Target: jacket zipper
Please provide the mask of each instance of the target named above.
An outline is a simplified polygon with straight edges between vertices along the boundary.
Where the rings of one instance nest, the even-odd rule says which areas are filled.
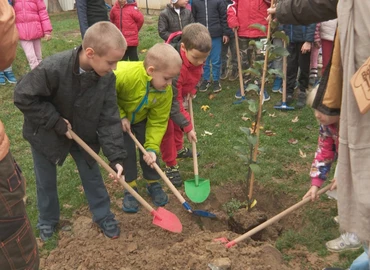
[[[206,19],[206,24],[207,30],[209,28],[208,25],[208,0],[205,0],[205,5]]]
[[[121,32],[123,32],[122,27],[122,13],[123,7],[120,7],[120,28]]]

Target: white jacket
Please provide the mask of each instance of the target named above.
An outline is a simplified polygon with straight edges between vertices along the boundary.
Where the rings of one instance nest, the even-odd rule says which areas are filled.
[[[334,40],[334,37],[337,25],[337,19],[332,19],[334,20],[324,21],[326,22],[321,22],[320,27],[320,35],[321,39],[332,41]]]

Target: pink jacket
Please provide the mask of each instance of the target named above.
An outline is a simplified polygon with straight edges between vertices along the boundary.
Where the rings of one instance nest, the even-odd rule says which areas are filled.
[[[45,34],[49,34],[52,32],[52,28],[50,20],[43,0],[14,0],[14,9],[16,17],[16,24],[18,31],[20,40],[31,40],[43,38]]]

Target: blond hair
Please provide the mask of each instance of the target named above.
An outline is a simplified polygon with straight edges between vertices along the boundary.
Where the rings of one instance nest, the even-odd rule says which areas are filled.
[[[181,67],[182,63],[182,60],[179,54],[171,45],[163,43],[158,43],[149,49],[144,60],[144,67],[147,68],[151,66],[158,70],[166,70],[170,68],[177,67]]]
[[[192,23],[185,26],[182,32],[181,41],[184,45],[186,50],[190,50],[195,49],[201,52],[206,53],[210,52],[212,46],[212,42],[210,34],[207,28],[203,25],[199,23]]]
[[[88,48],[92,48],[97,55],[102,56],[106,54],[110,49],[127,49],[127,44],[125,39],[122,34],[116,26],[109,22],[103,21],[101,22],[97,22],[87,29],[82,42],[82,46],[85,51]]]

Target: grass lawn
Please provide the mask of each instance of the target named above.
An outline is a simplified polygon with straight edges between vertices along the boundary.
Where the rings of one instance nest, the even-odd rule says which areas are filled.
[[[258,156],[258,164],[262,170],[256,176],[256,183],[264,188],[277,194],[288,194],[298,202],[310,187],[309,170],[316,147],[318,132],[318,124],[314,117],[312,109],[308,108],[290,111],[279,111],[274,108],[274,104],[281,99],[281,95],[273,93],[268,89],[272,100],[265,102],[260,139],[260,152]],[[248,109],[248,103],[233,105],[235,91],[238,89],[238,82],[223,81],[222,92],[214,96],[207,93],[198,93],[194,103],[195,126],[198,137],[198,151],[202,153],[199,162],[199,173],[201,177],[211,179],[213,185],[224,185],[231,182],[240,183],[246,180],[247,169],[243,160],[238,157],[238,151],[233,147],[238,146],[248,148],[248,144],[239,142],[245,136],[239,127],[251,127],[251,113]],[[304,208],[304,227],[297,230],[285,231],[275,244],[283,253],[298,244],[305,246],[312,252],[316,252],[324,257],[330,254],[325,248],[325,242],[339,236],[338,228],[332,220],[336,213],[335,203],[325,203],[325,208],[320,208],[321,203],[312,204]],[[27,190],[28,198],[27,209],[34,228],[37,222],[36,192],[32,158],[29,144],[22,138],[22,128],[23,118],[21,113],[13,104],[12,96],[14,85],[0,86],[0,118],[3,122],[11,142],[11,151],[21,166],[27,181]],[[52,40],[48,42],[42,41],[43,58],[55,53],[72,48],[80,44],[81,39],[76,11],[50,15],[54,29]],[[70,218],[73,212],[86,203],[75,164],[69,157],[63,167],[58,168],[58,187],[62,218]],[[143,59],[146,50],[156,43],[161,41],[157,32],[157,17],[146,16],[146,22],[140,34],[139,59]],[[20,46],[12,69],[18,78],[29,71],[28,63]],[[350,263],[361,251],[341,253],[337,266],[348,267]],[[190,179],[193,175],[192,162],[183,162],[181,168],[183,179]],[[56,244],[56,238],[42,248],[50,251]],[[204,111],[200,108],[204,105],[208,105],[210,110]],[[248,98],[256,98],[256,94],[248,93]],[[120,197],[122,192],[117,192],[115,196]],[[320,202],[326,202],[327,198],[322,198]],[[301,157],[300,153],[304,153],[307,157]],[[292,139],[296,140],[294,144],[290,143]],[[290,256],[284,256],[288,261]]]

